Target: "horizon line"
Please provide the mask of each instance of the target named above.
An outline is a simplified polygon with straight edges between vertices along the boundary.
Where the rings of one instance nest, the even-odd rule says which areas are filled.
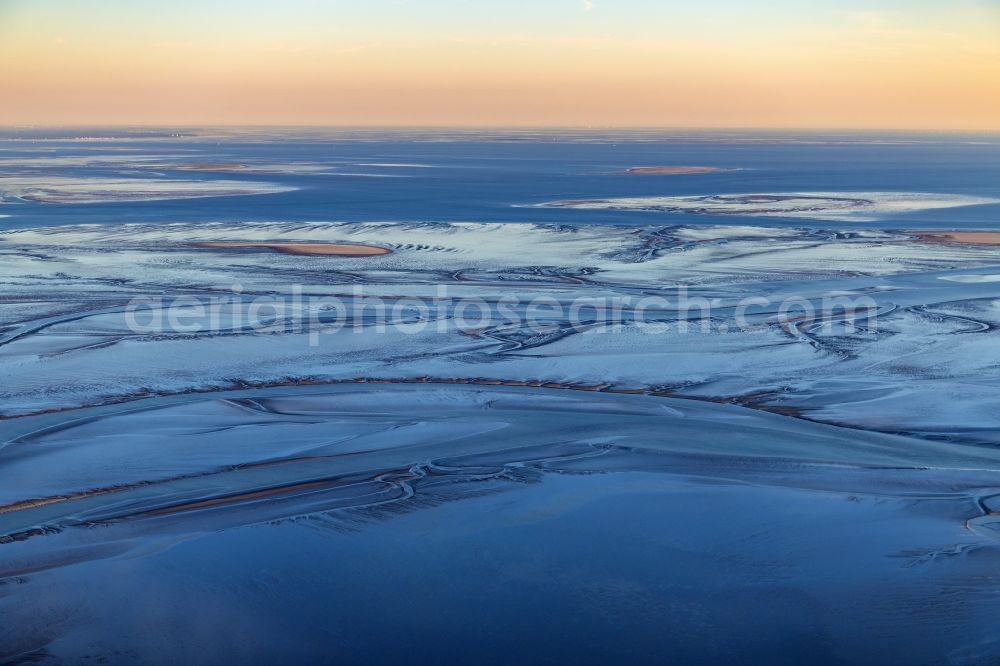
[[[900,127],[789,126],[663,125],[570,125],[536,124],[461,124],[457,123],[400,125],[396,124],[300,123],[195,123],[191,122],[175,123],[129,123],[0,123],[0,129],[82,129],[87,128],[152,129],[201,129],[222,128],[245,129],[341,129],[364,130],[491,130],[521,131],[532,130],[615,131],[734,131],[757,132],[775,131],[784,132],[890,132],[913,133],[986,134],[1000,134],[1000,128]]]

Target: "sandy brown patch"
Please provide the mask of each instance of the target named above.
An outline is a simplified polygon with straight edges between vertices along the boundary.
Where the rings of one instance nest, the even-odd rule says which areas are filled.
[[[301,243],[279,242],[239,242],[220,241],[192,243],[194,247],[214,249],[234,249],[271,250],[291,254],[309,256],[331,256],[354,257],[373,256],[389,254],[393,251],[388,248],[378,246],[338,243]]]
[[[1000,231],[959,231],[935,232],[912,232],[921,241],[933,243],[950,243],[973,244],[1000,245]]]
[[[720,167],[704,166],[641,166],[627,169],[626,173],[637,175],[675,175],[694,174],[711,173],[727,170]]]

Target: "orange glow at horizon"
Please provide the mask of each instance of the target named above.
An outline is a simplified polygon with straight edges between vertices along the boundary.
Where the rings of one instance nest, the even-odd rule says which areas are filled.
[[[182,29],[122,36],[93,22],[64,20],[43,28],[19,16],[16,1],[13,9],[0,9],[0,71],[4,72],[0,124],[165,124],[462,125],[895,128],[1000,131],[1000,40],[990,40],[992,27],[1000,25],[992,11],[967,31],[921,26],[904,28],[864,15],[832,27],[777,26],[772,33],[725,31],[710,39],[703,34],[627,35],[599,27],[567,34],[518,34],[382,32],[344,37],[249,26],[243,32],[218,36]],[[591,3],[586,15],[598,14],[602,3]]]

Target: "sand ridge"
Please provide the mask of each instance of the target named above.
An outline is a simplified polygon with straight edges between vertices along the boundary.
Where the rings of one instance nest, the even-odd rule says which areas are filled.
[[[303,243],[287,242],[252,242],[230,241],[193,242],[192,247],[211,249],[233,249],[272,250],[285,253],[307,256],[333,256],[352,257],[375,256],[389,254],[392,250],[384,247],[369,245],[342,243],[329,243],[307,242]]]
[[[634,175],[674,175],[697,174],[720,172],[730,170],[721,167],[705,166],[639,166],[627,169],[626,173]]]
[[[978,231],[948,231],[914,232],[918,239],[924,242],[935,243],[985,244],[986,245],[1000,245],[1000,231],[988,231],[980,230]]]

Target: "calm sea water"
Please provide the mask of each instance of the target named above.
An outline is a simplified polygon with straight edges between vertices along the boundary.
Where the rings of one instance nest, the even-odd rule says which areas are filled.
[[[559,199],[800,191],[893,191],[949,193],[1000,198],[1000,135],[869,134],[629,131],[565,131],[239,130],[9,129],[0,132],[0,175],[95,177],[149,177],[256,180],[291,185],[300,189],[281,194],[99,204],[13,203],[0,207],[0,228],[97,223],[200,221],[457,221],[636,224],[706,224],[727,223],[829,227],[855,223],[748,217],[708,217],[666,213],[589,211],[517,207]],[[240,173],[138,168],[120,163],[99,162],[86,165],[46,165],[44,158],[121,156],[123,160],[159,156],[169,163],[235,163],[259,166],[293,164],[330,165],[338,175],[310,173]],[[996,228],[1000,221],[1000,204],[900,214],[865,226],[886,228]],[[703,165],[738,169],[721,173],[675,176],[624,175],[626,168],[645,165]]]

